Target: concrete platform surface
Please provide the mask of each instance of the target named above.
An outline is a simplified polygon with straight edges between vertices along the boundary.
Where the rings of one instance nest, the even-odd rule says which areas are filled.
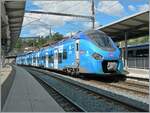
[[[125,74],[130,77],[135,77],[140,78],[149,79],[149,70],[147,69],[142,69],[132,68],[128,68],[127,72],[128,70],[128,74]]]
[[[2,85],[10,74],[12,70],[12,67],[9,65],[5,65],[7,66],[1,69],[3,70],[0,70],[0,84]]]
[[[20,67],[16,66],[14,66],[16,70],[16,73],[14,81],[7,99],[2,111],[5,112],[62,112],[64,111],[56,102],[46,91],[26,70]]]

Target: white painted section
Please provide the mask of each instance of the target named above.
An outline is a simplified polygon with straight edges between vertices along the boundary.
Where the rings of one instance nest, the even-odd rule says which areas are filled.
[[[31,63],[32,67],[34,65],[33,62],[33,55],[32,58],[32,65]]]
[[[36,66],[38,66],[38,64],[39,52],[37,53],[36,62]]]
[[[76,46],[74,47],[76,47],[75,51],[76,55],[76,60],[80,59],[79,58],[79,54],[80,56],[79,51],[79,44],[80,44],[79,40],[76,40],[75,44],[76,42]],[[78,52],[77,49],[77,44],[78,46]]]
[[[36,57],[36,62],[35,66],[39,66],[37,64],[37,55]]]
[[[58,49],[54,50],[54,68],[57,69],[58,69]]]
[[[58,47],[59,53],[63,53],[63,45],[62,45]]]
[[[45,63],[45,67],[48,67],[48,52],[46,52]]]

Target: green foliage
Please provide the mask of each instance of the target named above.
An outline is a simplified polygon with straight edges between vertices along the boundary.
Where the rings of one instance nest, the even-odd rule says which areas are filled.
[[[58,41],[63,39],[63,35],[58,33],[57,31],[50,39],[50,40],[54,41]]]
[[[136,45],[145,43],[149,42],[149,36],[148,35],[146,36],[141,37],[134,39],[129,39],[128,41],[128,45]],[[124,41],[121,41],[121,47],[125,46],[125,45]],[[120,43],[119,42],[119,44],[120,44]]]
[[[18,39],[18,40],[15,47],[16,48],[20,49],[26,47],[35,47],[40,48],[45,44],[48,42],[54,42],[59,41],[63,39],[63,35],[57,32],[55,34],[50,37],[49,35],[44,38],[32,39],[28,39],[23,41],[22,39]]]
[[[130,45],[134,45],[141,44],[145,43],[149,41],[149,36],[144,36],[139,38],[133,39],[128,40],[128,44]]]
[[[15,48],[21,48],[22,46],[22,40],[19,38],[16,43]]]

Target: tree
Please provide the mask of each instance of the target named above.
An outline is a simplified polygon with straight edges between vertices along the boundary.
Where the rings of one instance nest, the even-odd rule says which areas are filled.
[[[19,38],[16,43],[15,48],[16,48],[20,49],[22,46],[22,40]]]
[[[49,39],[53,41],[58,41],[63,39],[63,35],[57,32]]]

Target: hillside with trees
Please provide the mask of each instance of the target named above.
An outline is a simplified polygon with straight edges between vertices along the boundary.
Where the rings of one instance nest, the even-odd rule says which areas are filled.
[[[18,40],[15,46],[16,51],[17,50],[21,50],[19,49],[23,50],[25,47],[29,47],[40,48],[46,44],[50,43],[48,44],[50,44],[54,42],[56,42],[62,40],[64,36],[61,34],[57,32],[51,36],[50,38],[50,36],[35,38],[37,39],[29,39],[27,38],[23,40],[20,38]]]

